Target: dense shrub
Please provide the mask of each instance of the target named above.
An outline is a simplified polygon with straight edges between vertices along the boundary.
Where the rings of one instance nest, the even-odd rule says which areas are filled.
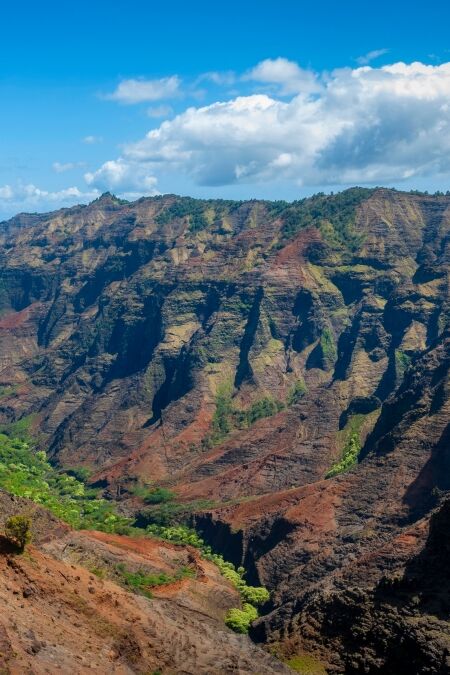
[[[258,611],[254,606],[248,603],[244,603],[242,609],[237,608],[233,608],[228,611],[225,620],[227,626],[236,632],[241,633],[247,633],[252,622],[258,618]]]
[[[8,539],[17,545],[19,550],[23,551],[27,543],[31,542],[31,518],[24,515],[16,515],[8,518],[5,524],[5,533]]]
[[[148,504],[157,504],[166,503],[174,500],[175,494],[170,490],[166,488],[162,487],[157,487],[150,490],[144,497],[144,501]]]

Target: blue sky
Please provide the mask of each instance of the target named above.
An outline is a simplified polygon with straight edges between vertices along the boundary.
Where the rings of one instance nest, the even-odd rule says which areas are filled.
[[[164,191],[201,196],[295,198],[321,190],[341,189],[352,184],[382,184],[433,190],[450,188],[450,38],[450,7],[445,2],[379,2],[369,5],[359,2],[306,2],[290,0],[247,2],[121,2],[26,2],[14,7],[12,3],[2,8],[2,34],[0,44],[0,218],[22,210],[40,211],[89,200],[107,189],[130,198]]]

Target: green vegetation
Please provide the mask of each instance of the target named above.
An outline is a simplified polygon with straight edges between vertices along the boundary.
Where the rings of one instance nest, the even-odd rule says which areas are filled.
[[[0,433],[8,436],[11,438],[17,438],[25,440],[29,439],[30,433],[30,428],[33,421],[36,415],[28,415],[15,422],[0,425]]]
[[[117,514],[116,505],[98,497],[95,490],[88,490],[85,485],[74,476],[57,470],[50,465],[44,451],[34,452],[26,441],[0,434],[0,487],[12,494],[26,498],[46,508],[76,529],[94,529],[121,534],[142,534],[144,530],[132,526],[132,521]],[[209,502],[192,502],[188,504],[173,503],[174,495],[166,488],[156,487],[149,491],[152,498],[148,519],[151,524],[147,526],[145,532],[149,535],[184,545],[191,545],[201,550],[203,557],[216,564],[223,576],[228,579],[239,592],[243,603],[243,610],[231,610],[226,620],[228,626],[243,633],[258,614],[257,607],[269,600],[269,593],[266,588],[249,586],[244,579],[245,569],[236,567],[214,552],[195,531],[181,525],[170,525],[172,521],[185,517],[194,510],[207,506]],[[117,571],[123,584],[150,597],[152,587],[172,582],[193,575],[191,568],[182,568],[173,576],[162,574],[149,574],[141,570],[134,572],[119,567]],[[7,525],[6,534],[22,551],[29,539],[30,519],[24,515],[11,518]],[[102,578],[106,571],[96,568],[90,571]]]
[[[177,218],[186,218],[189,222],[189,231],[194,232],[205,229],[210,223],[208,216],[208,211],[214,210],[214,214],[217,219],[238,208],[242,202],[238,202],[227,200],[200,200],[188,197],[180,197],[156,216],[155,221],[162,226]]]
[[[187,218],[189,221],[189,230],[196,231],[206,228],[208,224],[204,214],[205,208],[205,202],[191,198],[186,197],[178,200],[161,212],[155,219],[158,224],[162,225],[167,224],[176,218]]]
[[[258,610],[252,605],[248,603],[243,603],[242,609],[236,608],[231,608],[227,613],[225,620],[226,625],[237,633],[247,633],[253,621],[258,618]]]
[[[409,366],[411,359],[411,357],[400,349],[395,349],[395,358],[396,372],[398,377],[402,377]]]
[[[165,526],[151,525],[147,527],[147,532],[152,535],[177,544],[190,545],[200,549],[204,558],[216,564],[223,576],[239,591],[243,605],[242,609],[233,608],[227,613],[226,623],[229,627],[238,632],[247,632],[251,622],[259,616],[257,608],[269,600],[270,596],[269,591],[263,587],[249,586],[244,578],[245,570],[240,566],[237,570],[231,562],[225,561],[221,555],[213,552],[210,546],[198,535],[196,531],[181,525],[167,527]]]
[[[216,396],[216,408],[213,419],[212,428],[213,430],[210,438],[211,444],[215,444],[219,443],[234,429],[241,429],[248,428],[258,420],[263,418],[272,416],[284,408],[284,404],[270,396],[266,396],[253,402],[248,409],[244,410],[236,409],[233,404],[232,397],[232,385],[228,383],[222,383],[218,388]]]
[[[173,497],[171,500],[159,502],[145,502],[151,507],[140,512],[139,517],[140,522],[146,525],[169,526],[173,526],[181,522],[187,521],[194,511],[207,508],[211,508],[214,504],[209,500],[194,500],[190,502],[176,502]]]
[[[326,474],[325,478],[330,478],[346,471],[352,467],[357,463],[358,457],[361,450],[361,428],[366,416],[359,414],[351,417],[343,430],[339,432],[344,445],[341,459],[332,466]]]
[[[252,403],[248,410],[238,411],[234,411],[234,418],[236,421],[236,425],[240,428],[245,428],[250,426],[260,419],[272,416],[284,408],[283,403],[269,396],[266,396]]]
[[[324,328],[321,335],[320,340],[320,346],[324,363],[327,367],[331,367],[335,364],[337,357],[337,350],[332,332],[329,328]]]
[[[20,551],[24,551],[26,546],[31,540],[31,524],[32,522],[30,517],[23,515],[16,515],[8,518],[5,524],[5,534],[8,539],[16,545]]]
[[[291,238],[302,229],[314,225],[323,228],[323,233],[332,245],[337,243],[351,250],[357,250],[361,243],[360,237],[353,228],[355,212],[360,203],[371,195],[373,190],[356,187],[334,195],[326,195],[322,193],[286,205],[282,209],[282,203],[278,203],[278,209],[284,222],[282,234],[284,239]],[[324,227],[323,223],[330,224]]]
[[[10,396],[16,392],[17,390],[17,386],[8,386],[0,385],[0,399],[5,397]]]
[[[166,488],[162,487],[156,487],[151,489],[144,498],[144,501],[149,504],[157,504],[166,503],[174,500],[175,494],[170,490]]]
[[[17,438],[12,439],[0,433],[0,487],[12,494],[26,498],[49,509],[55,515],[77,529],[99,529],[110,532],[118,532],[130,525],[132,521],[117,514],[115,505],[103,499],[97,499],[95,491],[86,489],[83,483],[66,473],[58,473],[47,461],[45,452],[33,452],[27,442]]]
[[[307,388],[305,383],[302,379],[298,379],[294,384],[290,390],[288,394],[287,400],[287,404],[290,406],[295,404],[299,402],[307,392]]]
[[[233,415],[232,394],[232,384],[224,383],[218,386],[216,397],[216,408],[213,419],[213,442],[220,442],[231,430],[231,419]]]
[[[306,655],[297,655],[291,657],[287,660],[285,662],[291,669],[304,675],[326,675],[326,669],[322,663],[313,657]]]
[[[116,565],[116,571],[124,585],[131,588],[134,592],[142,594],[149,598],[153,597],[151,591],[152,588],[159,586],[170,584],[185,578],[191,578],[195,576],[195,571],[188,567],[182,567],[173,575],[168,575],[162,572],[155,574],[150,574],[141,569],[134,572],[127,570],[123,564]]]

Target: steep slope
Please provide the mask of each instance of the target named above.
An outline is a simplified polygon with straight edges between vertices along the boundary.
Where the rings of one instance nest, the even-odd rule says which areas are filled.
[[[315,611],[329,617],[327,594],[344,597],[347,585],[374,594],[388,560],[399,569],[417,550],[400,551],[395,542],[412,542],[415,523],[421,523],[423,542],[430,514],[448,485],[449,249],[450,197],[356,189],[328,197],[321,195],[295,203],[203,201],[167,196],[124,203],[107,194],[92,204],[41,216],[21,216],[0,225],[2,284],[0,296],[0,422],[9,433],[27,428],[64,468],[89,468],[93,481],[128,512],[140,510],[145,491],[159,485],[171,490],[184,515],[225,555],[273,590],[271,605],[254,630],[254,638],[272,642],[277,649],[316,652],[332,672],[392,672],[392,663],[382,661],[382,643],[368,645],[354,659],[342,626],[340,637],[330,633],[325,621],[311,620]],[[436,634],[435,658],[427,657],[432,673],[446,651]]]
[[[185,550],[160,541],[122,537],[93,532],[75,533],[34,505],[0,492],[0,520],[11,514],[33,511],[34,543],[22,556],[0,550],[0,598],[2,609],[0,620],[0,668],[6,673],[116,673],[187,673],[253,673],[255,661],[260,673],[289,673],[288,669],[253,644],[247,636],[237,635],[224,627],[223,618],[226,609],[236,603],[236,591],[219,574],[214,565],[199,559],[195,549]],[[117,583],[117,569],[144,569],[169,573],[177,569],[184,562],[188,564],[197,574],[155,588],[153,598],[136,595]]]

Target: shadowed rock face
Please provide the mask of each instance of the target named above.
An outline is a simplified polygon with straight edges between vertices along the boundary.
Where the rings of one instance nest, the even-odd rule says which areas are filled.
[[[273,589],[271,606],[254,630],[255,638],[281,644],[280,649],[316,651],[333,672],[402,672],[381,654],[387,648],[382,639],[354,638],[359,650],[350,646],[349,627],[336,618],[345,604],[349,618],[360,601],[352,593],[364,593],[367,617],[376,618],[378,591],[387,567],[402,569],[426,539],[409,535],[419,523],[423,533],[441,495],[449,489],[449,244],[450,198],[357,188],[332,197],[317,197],[297,203],[202,201],[166,196],[124,203],[107,194],[92,204],[43,215],[20,216],[0,225],[1,286],[0,291],[0,424],[26,418],[56,462],[67,468],[86,466],[110,494],[120,494],[126,508],[138,508],[138,500],[129,493],[138,480],[169,486],[182,502],[209,499],[213,506],[197,510],[192,519],[214,545],[249,570],[249,576]],[[434,645],[409,672],[438,672],[446,649],[433,632],[429,642]],[[349,472],[328,477],[350,447],[360,448],[360,463]],[[413,628],[400,620],[398,628],[402,636]],[[429,626],[429,615],[419,606],[420,618]]]

